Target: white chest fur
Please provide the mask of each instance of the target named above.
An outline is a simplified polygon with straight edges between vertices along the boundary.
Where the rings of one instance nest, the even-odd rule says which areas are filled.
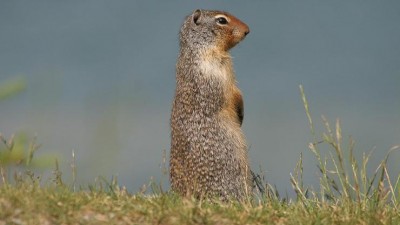
[[[202,75],[207,77],[209,79],[215,80],[220,82],[225,87],[230,85],[234,79],[233,71],[232,67],[231,58],[229,55],[224,55],[218,54],[212,51],[204,54],[199,64]]]

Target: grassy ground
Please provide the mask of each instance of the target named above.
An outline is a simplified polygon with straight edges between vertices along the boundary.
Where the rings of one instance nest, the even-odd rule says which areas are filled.
[[[29,170],[21,173],[23,167],[46,165],[47,159],[34,159],[34,153],[39,147],[34,140],[30,143],[26,143],[26,138],[17,137],[7,140],[0,135],[0,225],[7,224],[297,224],[400,224],[400,177],[389,177],[386,164],[388,156],[400,146],[393,146],[372,175],[367,173],[370,154],[364,154],[360,160],[353,155],[354,143],[350,138],[344,145],[339,120],[332,128],[327,119],[322,118],[326,131],[320,136],[316,134],[313,121],[308,108],[308,104],[301,86],[300,88],[313,140],[309,145],[310,153],[314,155],[319,171],[320,186],[315,189],[304,184],[303,179],[302,155],[289,178],[297,197],[293,199],[282,199],[273,187],[262,179],[261,175],[257,175],[255,196],[242,203],[235,202],[223,203],[216,201],[198,201],[188,198],[182,198],[170,193],[165,193],[155,184],[151,195],[139,193],[135,194],[128,193],[114,180],[110,182],[103,181],[77,192],[74,184],[68,185],[64,183],[57,165],[52,179],[45,184]],[[77,176],[73,162],[71,166],[73,177]],[[14,174],[12,179],[7,174]]]
[[[171,194],[163,194],[151,196],[147,195],[130,195],[123,191],[112,192],[90,191],[73,192],[65,188],[41,188],[30,185],[25,185],[18,188],[4,186],[0,188],[0,224],[400,224],[400,218],[399,211],[388,205],[377,205],[371,204],[365,207],[361,207],[353,202],[327,203],[310,201],[307,207],[301,202],[285,203],[273,200],[263,203],[246,203],[242,204],[232,203],[208,203],[180,198]]]

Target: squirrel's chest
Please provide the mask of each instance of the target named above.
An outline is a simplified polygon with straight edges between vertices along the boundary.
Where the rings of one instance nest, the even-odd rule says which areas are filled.
[[[199,69],[202,77],[205,81],[211,85],[215,85],[222,89],[225,93],[231,86],[235,85],[235,79],[232,67],[231,58],[220,59],[222,58],[211,57],[208,55],[202,59],[199,63]]]
[[[207,84],[208,95],[207,98],[210,99],[218,99],[220,113],[225,114],[229,117],[237,118],[236,109],[235,93],[238,89],[236,83],[234,72],[232,68],[232,64],[230,58],[225,61],[213,58],[207,58],[200,63],[200,71],[201,75]],[[217,102],[213,101],[215,103]]]
[[[199,69],[200,67],[200,72],[205,79],[212,81],[216,81],[221,83],[221,85],[228,85],[228,83],[232,78],[231,69],[226,65],[222,64],[219,62],[215,60],[204,60],[200,62]]]

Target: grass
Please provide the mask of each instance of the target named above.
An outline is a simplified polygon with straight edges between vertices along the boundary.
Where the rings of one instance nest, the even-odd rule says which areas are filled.
[[[19,188],[11,187],[1,187],[0,192],[0,217],[4,224],[143,224],[399,224],[400,220],[398,213],[395,209],[389,206],[383,206],[374,209],[362,210],[355,204],[340,205],[329,203],[313,203],[312,208],[306,208],[302,202],[285,203],[274,201],[264,204],[215,204],[200,202],[189,199],[183,199],[171,194],[154,195],[154,196],[136,194],[132,195],[122,191],[118,191],[113,194],[101,191],[85,191],[73,192],[69,189],[59,188],[43,188],[27,185]]]
[[[9,98],[25,90],[27,85],[26,82],[26,80],[22,77],[17,77],[0,83],[0,101],[4,99]]]
[[[3,145],[0,149],[0,167],[1,171],[0,194],[0,225],[5,224],[400,224],[399,198],[400,198],[399,177],[390,177],[387,168],[387,158],[400,146],[394,146],[372,174],[367,173],[371,153],[362,155],[362,159],[357,159],[354,153],[354,141],[350,138],[344,141],[339,119],[335,121],[334,129],[326,118],[321,118],[326,131],[319,136],[315,131],[314,122],[310,113],[309,106],[302,87],[300,89],[313,140],[306,154],[312,154],[315,158],[319,172],[319,188],[311,187],[304,184],[302,154],[293,172],[289,177],[296,195],[294,199],[282,198],[273,186],[265,182],[262,175],[257,175],[258,187],[254,197],[243,203],[232,202],[226,203],[203,201],[180,197],[165,191],[154,183],[150,185],[152,194],[136,193],[128,193],[124,188],[119,186],[116,179],[109,181],[103,179],[87,188],[76,190],[75,181],[69,185],[64,183],[57,163],[51,181],[43,184],[42,180],[27,169],[35,162],[33,155],[39,146],[35,143],[19,145],[0,136]],[[73,157],[71,168],[74,178],[76,174]],[[19,146],[18,155],[13,153],[15,146]],[[14,178],[7,177],[14,170]],[[13,169],[17,166],[18,170]]]

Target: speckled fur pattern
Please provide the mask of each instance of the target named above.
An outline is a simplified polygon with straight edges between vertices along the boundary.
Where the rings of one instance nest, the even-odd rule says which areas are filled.
[[[245,139],[241,129],[243,114],[243,105],[241,93],[236,84],[231,57],[228,51],[243,39],[249,31],[247,25],[228,13],[220,11],[196,10],[184,20],[180,33],[180,51],[176,68],[176,88],[171,117],[171,143],[170,166],[170,179],[173,190],[182,195],[193,195],[198,198],[215,196],[223,200],[232,199],[243,200],[251,193],[250,172]],[[220,15],[226,16],[230,22],[226,25],[216,24],[216,17]]]

